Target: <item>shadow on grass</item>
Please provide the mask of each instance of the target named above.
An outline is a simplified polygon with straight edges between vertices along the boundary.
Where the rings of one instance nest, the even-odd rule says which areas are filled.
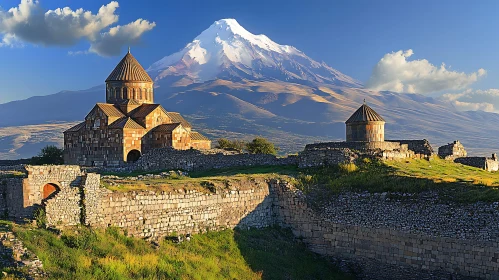
[[[354,279],[354,278],[338,271],[334,265],[324,258],[308,250],[304,244],[295,238],[290,230],[277,227],[272,227],[261,229],[235,230],[234,234],[234,238],[242,255],[252,270],[261,274],[262,279]]]

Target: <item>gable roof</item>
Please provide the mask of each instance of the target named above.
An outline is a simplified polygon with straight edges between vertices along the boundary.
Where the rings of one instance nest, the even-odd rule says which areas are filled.
[[[188,128],[192,128],[191,124],[184,119],[179,113],[175,112],[166,112],[167,116],[171,118],[172,122],[177,123],[177,122],[182,124],[183,127]]]
[[[369,106],[365,104],[363,104],[358,110],[354,112],[350,118],[345,122],[346,124],[359,122],[380,121],[385,122],[385,120]]]
[[[198,132],[192,131],[191,134],[191,140],[204,141],[210,141],[210,139],[203,135]]]
[[[161,107],[161,108],[166,114],[166,111],[162,108],[160,104],[143,104],[138,107],[139,108],[134,109],[131,113],[132,118],[143,118],[147,117],[150,113],[156,109],[156,108]]]
[[[155,131],[166,132],[170,132],[174,130],[178,127],[182,127],[183,126],[179,123],[171,123],[169,124],[162,124],[158,126],[157,126],[152,130]]]
[[[65,131],[64,130],[64,134],[66,132],[75,132],[80,131],[84,126],[85,128],[85,122],[82,122],[70,128]]]
[[[113,122],[110,126],[109,124],[109,128],[118,128],[137,129],[144,129],[144,128],[132,119],[129,117],[125,117]]]
[[[124,117],[126,116],[116,107],[112,104],[104,103],[97,103],[96,106],[97,107],[107,116],[110,117],[115,117],[119,118]]]
[[[118,64],[111,73],[108,77],[105,82],[112,81],[136,81],[149,82],[153,82],[153,81],[148,74],[140,64],[133,56],[129,51]]]

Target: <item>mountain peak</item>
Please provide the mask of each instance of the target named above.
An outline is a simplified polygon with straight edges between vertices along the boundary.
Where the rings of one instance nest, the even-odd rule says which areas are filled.
[[[156,62],[149,67],[148,71],[157,80],[172,76],[177,77],[185,81],[200,82],[222,78],[224,79],[277,80],[301,83],[326,83],[339,85],[362,86],[359,82],[322,63],[316,62],[292,46],[278,44],[263,34],[255,35],[245,29],[234,19],[222,19],[215,22],[181,50]]]

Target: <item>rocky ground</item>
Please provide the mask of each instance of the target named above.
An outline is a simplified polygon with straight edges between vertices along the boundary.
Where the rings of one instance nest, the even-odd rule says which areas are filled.
[[[386,227],[411,233],[420,233],[432,236],[449,237],[463,239],[486,240],[499,240],[499,202],[489,203],[479,202],[472,204],[459,204],[451,202],[445,203],[438,199],[438,195],[432,192],[417,194],[389,193],[366,193],[346,193],[337,195],[322,206],[320,210],[322,217],[326,220],[336,223],[364,226],[378,228]]]
[[[40,279],[47,278],[48,275],[44,272],[42,263],[38,258],[38,257],[31,252],[23,245],[22,241],[18,239],[14,236],[13,232],[9,230],[8,226],[2,224],[0,227],[0,266],[2,269],[2,278],[9,276],[14,276],[23,279]]]

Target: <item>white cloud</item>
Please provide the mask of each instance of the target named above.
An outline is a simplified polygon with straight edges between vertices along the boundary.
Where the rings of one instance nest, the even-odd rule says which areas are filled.
[[[374,68],[370,78],[367,83],[367,87],[374,90],[385,90],[397,92],[414,93],[426,93],[439,92],[445,90],[459,90],[467,87],[478,80],[478,78],[486,75],[486,70],[480,69],[476,72],[468,74],[461,72],[449,71],[443,63],[439,68],[435,66],[425,59],[408,61],[407,59],[413,55],[413,51],[411,49],[404,51],[399,51],[386,54],[377,64]]]
[[[15,42],[24,42],[46,46],[73,46],[83,39],[91,43],[89,51],[106,56],[119,54],[122,47],[138,43],[143,33],[152,29],[156,23],[141,19],[123,26],[110,27],[118,21],[118,15],[114,13],[119,6],[118,2],[114,1],[102,6],[96,14],[81,8],[74,10],[68,7],[45,11],[37,0],[22,0],[19,5],[6,11],[0,9],[0,32],[3,36],[0,46],[15,46]],[[112,30],[129,30],[131,33],[117,32]],[[136,27],[135,29],[129,27]]]
[[[441,96],[441,99],[444,101],[449,102],[455,106],[455,108],[461,111],[475,110],[479,110],[489,112],[494,112],[499,113],[499,89],[477,90],[473,90],[469,89],[459,93],[448,93]]]

